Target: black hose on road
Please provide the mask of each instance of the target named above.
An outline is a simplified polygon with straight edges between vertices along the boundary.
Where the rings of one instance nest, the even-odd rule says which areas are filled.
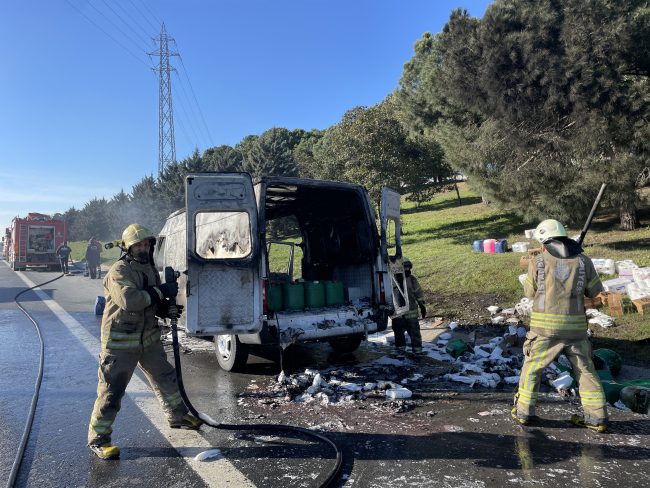
[[[14,301],[20,310],[24,313],[34,326],[37,332],[40,343],[40,349],[39,368],[31,403],[28,417],[12,467],[7,484],[7,488],[13,488],[20,468],[32,426],[41,386],[44,367],[44,343],[42,334],[39,326],[36,321],[18,301],[18,298],[23,294],[34,289],[53,282],[61,278],[66,275],[62,274],[54,279],[32,286],[34,287],[24,289],[15,295]]]
[[[342,453],[339,447],[330,439],[324,435],[301,427],[278,424],[231,424],[215,423],[205,415],[197,411],[189,399],[184,388],[182,376],[182,371],[180,358],[179,343],[177,333],[177,319],[171,319],[171,324],[174,360],[177,380],[180,393],[185,404],[189,411],[196,417],[201,419],[205,424],[218,429],[227,430],[270,431],[297,432],[316,439],[327,444],[333,448],[336,454],[335,462],[326,479],[320,486],[322,488],[330,487],[337,480],[342,464]]]

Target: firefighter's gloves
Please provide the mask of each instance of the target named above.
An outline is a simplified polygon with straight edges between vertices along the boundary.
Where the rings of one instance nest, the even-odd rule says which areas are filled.
[[[426,316],[426,308],[424,304],[422,303],[420,303],[419,306],[422,317],[423,318],[427,317]]]
[[[175,281],[170,283],[166,283],[156,286],[152,286],[145,289],[145,290],[149,295],[151,299],[152,304],[158,303],[162,300],[166,298],[175,298],[178,292],[178,285]]]
[[[182,313],[184,309],[183,305],[174,304],[170,304],[169,300],[163,300],[157,305],[156,315],[162,319],[171,318],[169,319],[179,318]]]
[[[172,282],[166,283],[159,285],[160,292],[162,292],[165,298],[174,298],[177,296],[179,289],[177,282]]]

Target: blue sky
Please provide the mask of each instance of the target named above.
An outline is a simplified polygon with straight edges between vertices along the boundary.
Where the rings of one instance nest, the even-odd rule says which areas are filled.
[[[144,54],[157,48],[150,39],[158,34],[160,22],[164,22],[183,60],[171,60],[178,71],[172,76],[177,160],[189,156],[196,146],[200,150],[223,144],[234,145],[248,134],[259,134],[270,127],[323,129],[338,122],[345,111],[357,105],[374,105],[396,87],[404,64],[413,54],[413,43],[425,32],[439,32],[454,7],[466,8],[473,16],[482,16],[489,0],[167,0],[5,0],[0,3],[0,133],[0,226],[7,226],[12,217],[32,211],[51,213],[81,207],[93,197],[111,197],[122,188],[127,192],[145,175],[158,173],[158,80],[150,67],[156,63]]]

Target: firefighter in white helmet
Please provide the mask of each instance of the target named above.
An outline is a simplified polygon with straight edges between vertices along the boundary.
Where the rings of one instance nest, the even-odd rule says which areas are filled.
[[[125,254],[111,267],[104,280],[106,302],[101,325],[101,345],[97,395],[88,430],[88,445],[95,454],[102,459],[114,459],[119,457],[119,448],[111,443],[112,425],[120,408],[122,398],[137,365],[143,370],[162,407],[172,428],[198,429],[203,422],[190,414],[183,402],[177,384],[174,367],[169,363],[162,345],[157,315],[164,318],[172,313],[180,313],[182,306],[172,311],[168,299],[176,297],[178,286],[175,282],[162,284],[153,262],[153,247],[156,239],[151,232],[138,224],[131,224],[123,232],[121,246]]]
[[[535,419],[535,411],[542,372],[560,354],[564,353],[571,363],[579,388],[579,392],[584,415],[572,415],[572,423],[600,432],[606,431],[607,413],[603,389],[592,360],[592,347],[587,335],[587,323],[584,305],[584,296],[593,298],[603,291],[602,284],[591,260],[583,254],[580,246],[567,236],[564,226],[556,220],[549,219],[541,222],[536,228],[534,237],[543,244],[543,252],[530,261],[524,288],[527,297],[533,299],[530,328],[523,347],[524,360],[512,415],[515,420],[525,426]]]

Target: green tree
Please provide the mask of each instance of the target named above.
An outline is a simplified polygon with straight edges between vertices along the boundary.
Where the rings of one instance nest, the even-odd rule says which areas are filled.
[[[632,34],[637,35],[647,26],[647,7],[641,1],[581,0],[527,2],[523,0],[498,0],[490,5],[480,21],[459,10],[453,12],[443,31],[435,37],[426,34],[417,44],[415,56],[405,66],[398,94],[401,109],[411,130],[436,139],[441,144],[450,163],[490,198],[513,206],[532,219],[550,215],[571,222],[582,221],[601,181],[610,182],[609,201],[619,211],[622,229],[637,227],[635,184],[647,158],[647,123],[648,111],[647,80],[629,65],[637,58],[629,54]],[[640,19],[629,29],[631,18]]]
[[[251,143],[247,151],[243,153],[243,167],[247,171],[254,177],[271,176],[298,176],[298,168],[292,154],[292,145],[295,141],[294,137],[288,129],[275,127],[266,131]]]
[[[207,149],[203,154],[203,158],[209,171],[218,172],[237,172],[242,171],[242,155],[240,151],[228,145],[222,145],[217,147]]]

